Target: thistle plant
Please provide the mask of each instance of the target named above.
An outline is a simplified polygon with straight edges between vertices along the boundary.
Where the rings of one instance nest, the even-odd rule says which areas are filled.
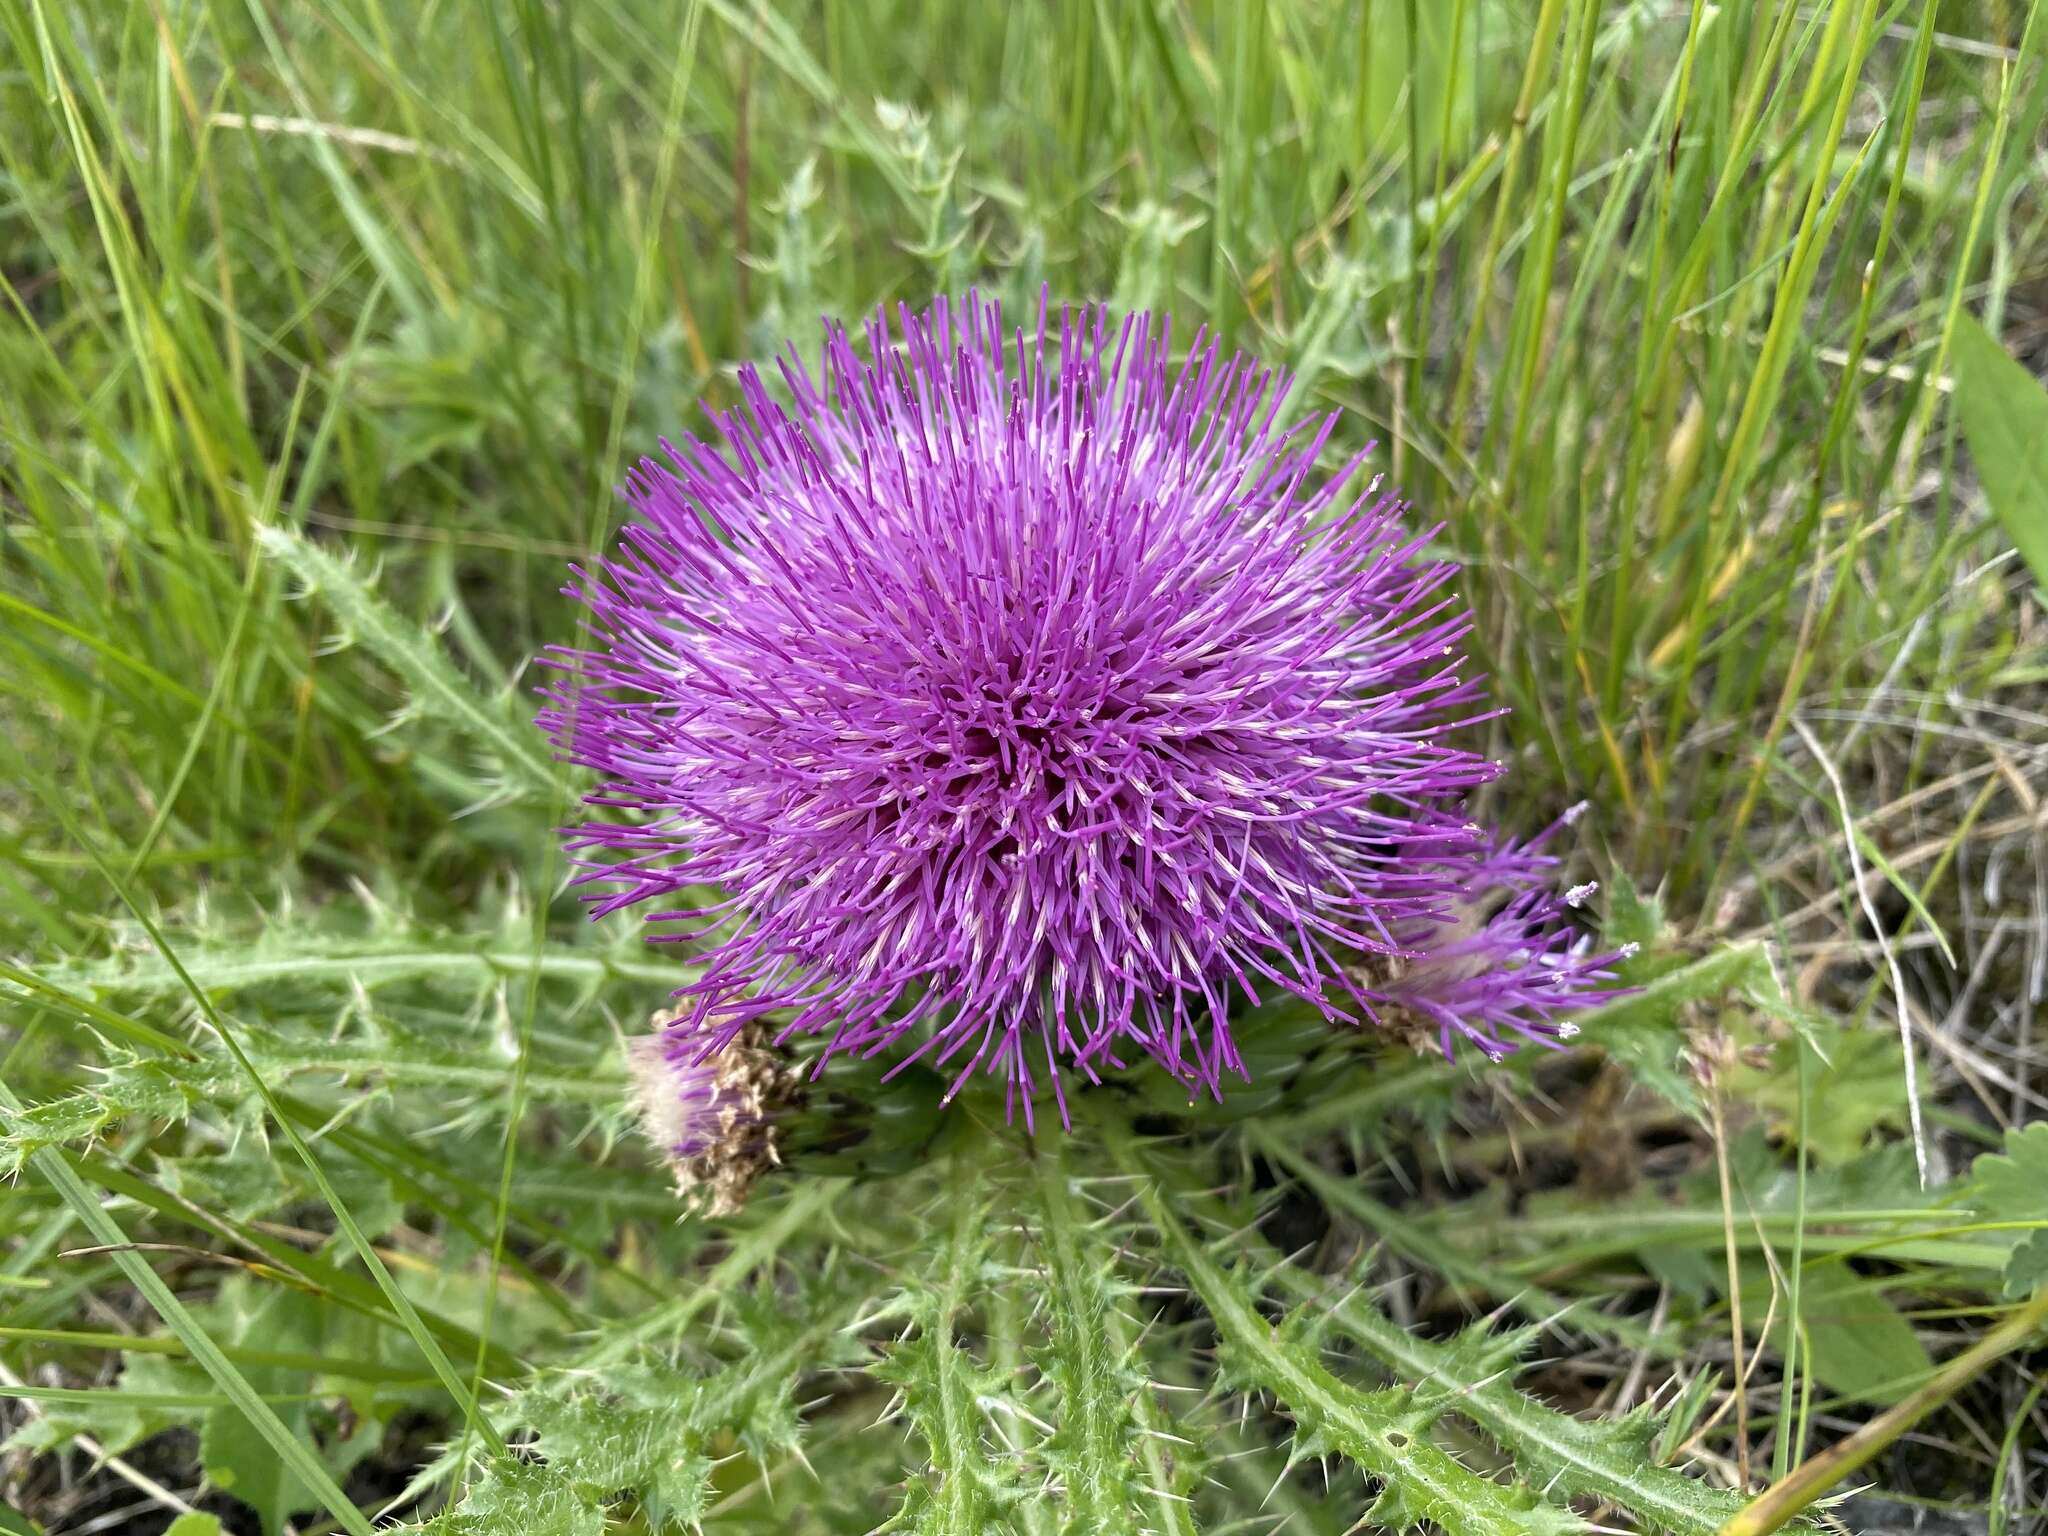
[[[1287,377],[1198,333],[1180,354],[1164,319],[1041,306],[1032,326],[1009,328],[998,304],[973,297],[872,318],[861,343],[828,324],[818,372],[787,354],[778,396],[756,369],[741,370],[742,408],[711,413],[717,444],[686,436],[630,471],[622,493],[634,512],[616,556],[577,574],[591,639],[550,654],[560,676],[542,720],[562,754],[599,772],[593,819],[567,834],[598,916],[636,905],[687,955],[662,1053],[686,1075],[771,1018],[779,1040],[821,1036],[815,1071],[842,1054],[930,1064],[953,1097],[977,1073],[993,1074],[1029,1126],[1042,1090],[1068,1121],[1067,1084],[1148,1060],[1199,1097],[1250,1078],[1231,1018],[1278,995],[1303,1002],[1333,1030],[1392,1032],[1493,1057],[1569,1034],[1565,1014],[1604,995],[1617,954],[1591,951],[1563,915],[1590,887],[1555,898],[1541,842],[1503,841],[1469,819],[1468,797],[1502,770],[1465,744],[1488,706],[1459,649],[1470,626],[1406,504],[1354,454],[1327,462],[1337,414],[1290,416]]]
[[[1894,1526],[1900,1505],[1989,1531],[2039,1526],[2048,1439],[2048,1133],[2040,796],[2047,746],[2042,363],[2048,0],[1663,4],[1594,0],[1004,6],[903,3],[153,5],[1,6],[0,754],[0,1528],[481,1536],[1346,1536],[1369,1531],[1762,1533],[1802,1506],[1844,1530]]]

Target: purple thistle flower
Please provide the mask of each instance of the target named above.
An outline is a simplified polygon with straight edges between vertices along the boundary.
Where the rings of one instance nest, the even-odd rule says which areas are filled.
[[[1464,887],[1450,902],[1446,921],[1410,930],[1406,955],[1373,957],[1360,969],[1360,994],[1381,1026],[1450,1054],[1460,1036],[1496,1062],[1524,1041],[1552,1047],[1575,1036],[1578,1028],[1562,1016],[1618,995],[1612,965],[1636,952],[1634,945],[1594,956],[1589,936],[1577,933],[1566,914],[1595,893],[1591,882],[1557,893],[1547,883],[1560,860],[1540,850],[1556,832],[1573,824],[1586,808],[1582,801],[1532,840],[1496,842],[1456,869]]]
[[[700,952],[701,971],[678,991],[693,1039],[718,1050],[757,1020],[828,1037],[825,1055],[905,1046],[963,1083],[977,1070],[1001,1072],[1028,1114],[1041,1068],[1065,1106],[1061,1077],[1145,1053],[1196,1090],[1241,1072],[1225,994],[1294,993],[1345,1022],[1400,1000],[1496,1052],[1508,1036],[1555,1040],[1555,1013],[1598,994],[1599,962],[1571,954],[1553,904],[1522,894],[1477,934],[1446,943],[1475,891],[1549,862],[1495,845],[1465,819],[1464,800],[1499,769],[1451,739],[1487,711],[1459,653],[1470,624],[1381,479],[1355,484],[1362,453],[1319,473],[1337,414],[1285,422],[1286,379],[1199,336],[1176,364],[1165,320],[1083,308],[1006,335],[998,306],[973,298],[869,321],[864,350],[829,325],[818,378],[791,355],[780,365],[787,405],[745,368],[741,411],[709,411],[723,449],[688,436],[630,472],[621,493],[635,511],[616,557],[577,575],[594,632],[588,649],[552,652],[563,675],[541,720],[565,755],[600,771],[599,819],[568,832],[601,915],[635,903]],[[1360,953],[1409,971],[1400,999],[1346,973]]]

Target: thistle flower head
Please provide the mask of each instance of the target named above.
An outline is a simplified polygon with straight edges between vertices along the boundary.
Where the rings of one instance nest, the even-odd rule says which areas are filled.
[[[1582,802],[1533,839],[1496,841],[1452,868],[1463,884],[1441,919],[1409,930],[1404,954],[1370,959],[1360,970],[1360,994],[1377,1023],[1423,1047],[1434,1046],[1448,1055],[1461,1039],[1496,1061],[1523,1043],[1554,1045],[1578,1033],[1566,1015],[1617,994],[1612,964],[1634,953],[1634,946],[1598,955],[1567,915],[1595,893],[1590,883],[1558,891],[1552,882],[1559,860],[1542,850],[1557,832],[1571,825],[1586,808]]]
[[[628,1042],[629,1101],[643,1131],[668,1163],[684,1201],[718,1217],[738,1211],[757,1176],[779,1162],[774,1117],[790,1094],[789,1071],[778,1054],[766,1047],[758,1028],[720,1046],[693,1025],[689,1009],[657,1015],[654,1032]]]
[[[1225,994],[1294,993],[1341,1019],[1368,1018],[1373,995],[1346,974],[1346,955],[1405,960],[1454,924],[1475,879],[1507,857],[1464,816],[1465,797],[1499,769],[1454,741],[1484,707],[1459,653],[1468,625],[1399,499],[1351,458],[1321,469],[1337,416],[1286,417],[1286,379],[1197,335],[1178,361],[1164,320],[1085,308],[1007,331],[997,305],[972,298],[869,322],[864,345],[828,326],[820,372],[784,360],[781,399],[749,368],[738,411],[710,413],[720,447],[688,436],[630,472],[622,493],[635,513],[616,556],[578,575],[592,630],[587,648],[554,653],[561,676],[543,720],[565,754],[600,771],[596,819],[568,834],[602,913],[635,904],[696,950],[699,969],[678,992],[691,1030],[717,1047],[771,1016],[783,1035],[824,1034],[827,1054],[901,1048],[963,1082],[977,1070],[1000,1072],[1029,1115],[1034,1082],[1147,1055],[1198,1090],[1240,1071]],[[1480,1044],[1555,1033],[1537,979],[1583,972],[1524,965],[1532,995],[1489,995]],[[1550,952],[1549,909],[1524,907],[1520,950]]]

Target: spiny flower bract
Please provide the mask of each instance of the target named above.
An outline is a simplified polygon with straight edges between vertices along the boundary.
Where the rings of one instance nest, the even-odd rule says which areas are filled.
[[[542,720],[564,754],[601,772],[596,819],[568,833],[601,914],[634,904],[697,952],[677,1028],[708,1055],[757,1021],[827,1037],[825,1055],[904,1046],[962,1083],[977,1070],[1000,1072],[1029,1112],[1035,1082],[1147,1055],[1197,1090],[1243,1070],[1227,1022],[1232,1001],[1292,992],[1343,1021],[1406,1005],[1497,1053],[1514,1037],[1552,1038],[1555,1009],[1597,989],[1601,962],[1564,949],[1537,897],[1486,929],[1521,982],[1491,986],[1471,968],[1473,893],[1497,876],[1529,873],[1465,818],[1466,797],[1499,769],[1452,739],[1484,709],[1459,652],[1469,624],[1395,494],[1358,473],[1363,453],[1321,471],[1337,415],[1288,420],[1285,378],[1199,335],[1176,357],[1165,320],[1086,307],[1007,332],[998,305],[972,298],[869,321],[864,346],[828,325],[819,373],[788,356],[779,398],[753,368],[740,371],[741,409],[709,412],[722,448],[687,436],[629,472],[621,493],[634,511],[616,556],[577,575],[592,629],[586,648],[553,653],[562,675]],[[1447,994],[1434,1013],[1420,984],[1440,937]]]

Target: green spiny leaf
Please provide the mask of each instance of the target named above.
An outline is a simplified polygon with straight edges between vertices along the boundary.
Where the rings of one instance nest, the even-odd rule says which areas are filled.
[[[798,1384],[808,1375],[853,1364],[863,1356],[860,1344],[842,1326],[854,1300],[845,1293],[837,1270],[829,1268],[792,1288],[769,1288],[731,1303],[739,1358],[706,1374],[663,1361],[550,1371],[519,1393],[503,1417],[535,1432],[534,1449],[572,1494],[591,1503],[629,1492],[645,1506],[654,1522],[676,1528],[693,1527],[710,1505],[715,1441],[735,1439],[757,1459],[798,1449],[800,1425],[795,1403]]]
[[[957,1196],[954,1216],[931,1264],[932,1282],[914,1281],[901,1299],[913,1329],[889,1349],[872,1373],[897,1388],[905,1412],[925,1442],[930,1461],[928,1477],[908,1488],[904,1504],[887,1528],[914,1531],[923,1536],[972,1536],[1002,1528],[1003,1516],[1027,1494],[1022,1471],[987,1425],[985,1404],[1004,1399],[1010,1386],[998,1370],[979,1359],[958,1334],[960,1318],[989,1274],[990,1225],[987,1195]],[[962,1155],[958,1175],[971,1190],[980,1171]]]
[[[1342,1455],[1382,1483],[1385,1491],[1368,1518],[1399,1531],[1427,1523],[1477,1536],[1539,1536],[1585,1529],[1569,1510],[1544,1505],[1532,1489],[1501,1486],[1475,1474],[1426,1437],[1430,1416],[1404,1391],[1365,1392],[1335,1377],[1306,1339],[1274,1329],[1257,1310],[1255,1287],[1212,1260],[1170,1207],[1157,1180],[1127,1140],[1118,1146],[1124,1165],[1139,1178],[1141,1200],[1164,1241],[1169,1260],[1185,1274],[1215,1322],[1232,1379],[1273,1395],[1297,1422],[1297,1456]]]
[[[1515,1389],[1500,1373],[1531,1342],[1531,1330],[1493,1335],[1470,1329],[1452,1345],[1438,1344],[1393,1323],[1363,1298],[1355,1295],[1328,1306],[1331,1325],[1397,1377],[1442,1394],[1447,1406],[1485,1431],[1512,1455],[1525,1480],[1559,1501],[1584,1494],[1611,1502],[1675,1536],[1711,1536],[1743,1503],[1736,1496],[1655,1464],[1648,1451],[1654,1423],[1643,1413],[1612,1423],[1590,1422],[1556,1410]],[[1275,1271],[1288,1289],[1305,1298],[1322,1295],[1327,1282],[1286,1265]]]
[[[431,634],[402,615],[374,591],[349,565],[292,530],[272,525],[258,531],[263,551],[283,563],[326,600],[350,632],[399,675],[437,718],[460,729],[495,759],[517,793],[544,797],[553,794],[558,774],[539,748],[537,735],[502,702],[485,700],[449,660]]]
[[[686,1525],[699,1520],[709,1501],[712,1463],[686,1413],[698,1383],[674,1372],[673,1407],[624,1402],[607,1391],[604,1382],[551,1381],[522,1395],[515,1413],[537,1433],[535,1448],[549,1465],[594,1500],[620,1491],[636,1494],[656,1518]]]
[[[532,948],[428,931],[358,938],[312,928],[274,928],[261,935],[210,943],[204,936],[176,940],[181,961],[198,986],[210,993],[273,985],[351,989],[435,981],[482,986],[511,975],[584,984],[613,979],[671,988],[687,974],[678,966],[647,961],[637,948],[607,951],[550,944],[536,956]],[[183,991],[178,974],[153,951],[133,951],[112,958],[46,968],[44,979],[81,992],[168,996]]]
[[[1045,1302],[1051,1339],[1042,1354],[1042,1371],[1057,1393],[1058,1425],[1045,1446],[1045,1456],[1063,1492],[1065,1528],[1075,1532],[1138,1533],[1143,1496],[1139,1486],[1134,1401],[1148,1387],[1134,1360],[1135,1352],[1109,1321],[1117,1302],[1109,1287],[1117,1257],[1082,1218],[1059,1155],[1063,1147],[1039,1156],[1037,1186],[1048,1280]]]
[[[603,1536],[606,1520],[601,1506],[550,1465],[512,1461],[499,1464],[475,1482],[459,1504],[416,1529],[433,1536]]]

